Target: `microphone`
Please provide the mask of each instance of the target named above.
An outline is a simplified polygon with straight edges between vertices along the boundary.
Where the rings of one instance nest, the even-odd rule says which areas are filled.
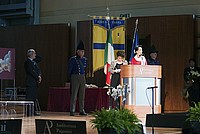
[[[159,86],[156,86],[152,87],[147,87],[147,89],[159,88],[157,87]]]

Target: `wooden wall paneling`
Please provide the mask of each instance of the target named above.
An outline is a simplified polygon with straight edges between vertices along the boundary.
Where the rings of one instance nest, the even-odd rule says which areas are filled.
[[[93,36],[92,28],[93,24],[92,25],[92,20],[88,20],[86,21],[78,21],[77,24],[77,40],[83,40],[84,43],[86,48],[85,55],[87,57],[88,61],[87,73],[86,78],[88,84],[94,84],[101,87],[104,86],[105,86],[105,74],[103,73],[103,69],[101,69],[93,73],[93,61],[92,56],[93,44],[92,40]]]
[[[39,99],[42,109],[47,109],[48,89],[51,86],[64,86],[67,79],[67,74],[66,70],[67,66],[67,60],[69,57],[70,48],[69,50],[70,42],[70,38],[69,40],[70,35],[69,30],[70,32],[70,27],[66,24],[55,24],[53,25],[46,25],[24,26],[20,26],[0,28],[0,35],[4,35],[4,39],[1,38],[0,41],[1,42],[0,47],[10,47],[15,48],[16,52],[16,86],[24,87],[25,74],[23,65],[26,58],[26,51],[30,48],[34,48],[38,54],[42,55],[42,61],[39,65],[42,71],[42,76],[43,80],[39,88]],[[13,86],[11,85],[4,85],[7,86]]]
[[[181,95],[181,91],[183,87],[183,71],[187,64],[188,59],[193,56],[193,36],[194,38],[193,31],[193,19],[191,15],[182,16],[167,16],[145,17],[136,17],[139,18],[139,38],[141,34],[142,35],[149,34],[151,35],[151,44],[155,45],[159,52],[158,57],[160,61],[163,66],[163,77],[165,84],[163,96],[165,96],[165,111],[183,111],[188,108],[187,103],[183,100]],[[131,18],[127,20],[127,37],[133,33],[133,30],[130,28],[136,18]]]
[[[200,16],[197,16],[195,19],[195,24],[194,22],[195,28],[195,53],[196,51],[195,55],[196,61],[198,66],[200,66],[200,55],[199,57],[200,53],[200,50],[199,52],[200,48]]]
[[[85,52],[85,56],[87,57],[88,61],[88,66],[86,70],[87,70],[86,73],[87,71],[86,75],[87,77],[91,77],[92,75],[92,22],[91,20],[87,20],[85,21],[78,21],[77,24],[77,42],[78,44],[79,40],[82,40],[84,42],[85,48],[86,49]]]

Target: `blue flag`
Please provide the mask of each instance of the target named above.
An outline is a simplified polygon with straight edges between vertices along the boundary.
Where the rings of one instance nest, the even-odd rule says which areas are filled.
[[[132,59],[134,56],[135,51],[134,53],[135,48],[139,45],[139,43],[138,34],[137,29],[136,31],[135,29],[134,36],[132,44],[131,55],[129,61],[130,63]]]

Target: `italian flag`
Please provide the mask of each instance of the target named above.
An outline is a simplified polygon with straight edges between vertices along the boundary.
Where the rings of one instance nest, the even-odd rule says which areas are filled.
[[[108,72],[108,70],[111,64],[111,61],[114,61],[114,50],[112,42],[112,31],[109,29],[107,32],[107,39],[105,47],[104,58],[104,72],[106,75],[106,85],[110,86],[111,80],[111,74],[112,73]]]

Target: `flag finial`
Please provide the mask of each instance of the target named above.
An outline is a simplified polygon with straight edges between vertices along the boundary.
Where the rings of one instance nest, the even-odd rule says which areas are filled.
[[[137,26],[138,22],[138,20],[137,18],[135,23],[136,23]]]
[[[106,11],[107,9],[107,13],[106,20],[110,20],[110,14],[109,7],[107,7]]]
[[[138,17],[135,22],[135,31],[134,31],[135,33],[138,27],[138,21],[139,23],[138,19]]]

